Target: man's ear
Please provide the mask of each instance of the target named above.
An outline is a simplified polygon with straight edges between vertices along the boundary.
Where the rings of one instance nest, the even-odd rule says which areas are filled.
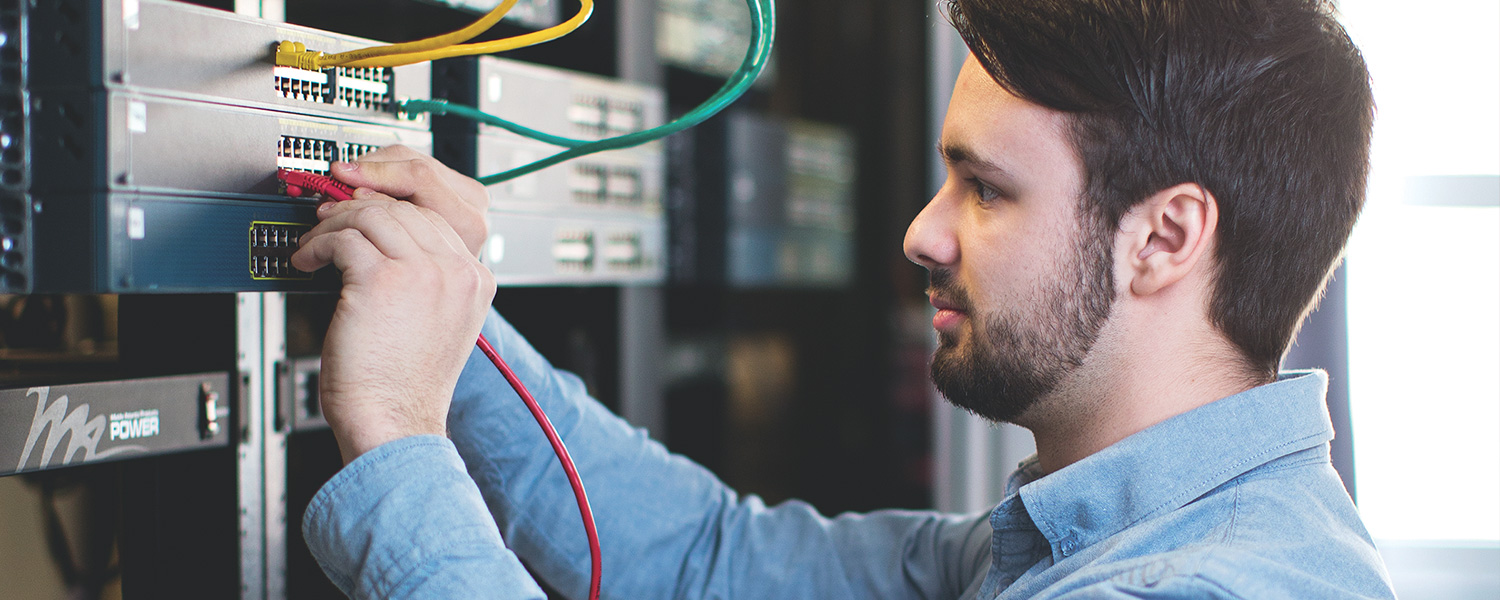
[[[1120,228],[1125,247],[1123,253],[1130,270],[1130,291],[1137,296],[1148,296],[1173,285],[1187,277],[1207,255],[1208,250],[1214,242],[1218,216],[1216,199],[1199,184],[1186,183],[1160,190],[1126,214]]]

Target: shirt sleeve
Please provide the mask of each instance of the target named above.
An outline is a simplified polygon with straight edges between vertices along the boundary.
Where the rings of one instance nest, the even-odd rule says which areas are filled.
[[[382,445],[351,462],[318,491],[304,516],[303,531],[311,552],[332,582],[350,598],[493,598],[534,600],[546,597],[504,542],[451,442],[442,436],[428,435],[399,439]]]
[[[754,496],[741,497],[700,466],[673,454],[590,398],[576,376],[555,370],[502,319],[492,312],[483,331],[543,407],[570,450],[588,491],[603,550],[603,597],[608,598],[955,598],[987,564],[990,529],[983,515],[963,517],[916,511],[885,511],[825,518],[805,503],[791,502],[769,508]],[[583,597],[588,586],[589,558],[585,536],[570,487],[555,457],[524,405],[484,356],[475,351],[459,381],[449,419],[450,435],[506,540],[537,576],[567,597]]]

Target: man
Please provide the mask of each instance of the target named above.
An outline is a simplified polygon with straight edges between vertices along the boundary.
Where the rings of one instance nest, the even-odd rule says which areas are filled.
[[[906,254],[929,271],[939,344],[932,377],[947,399],[991,420],[1015,422],[1034,431],[1039,451],[1011,476],[1009,496],[989,514],[964,516],[894,510],[826,519],[801,502],[771,508],[726,488],[712,475],[645,438],[589,399],[576,378],[552,369],[497,314],[484,315],[494,285],[474,258],[484,234],[482,189],[433,162],[398,149],[334,172],[360,189],[356,200],[326,208],[293,263],[307,271],[331,263],[344,271],[345,286],[325,350],[322,402],[348,464],[314,499],[303,525],[308,542],[333,581],[354,597],[542,597],[517,555],[534,574],[571,597],[583,597],[588,577],[588,551],[564,477],[522,406],[487,362],[468,348],[482,327],[542,403],[571,447],[591,494],[604,548],[604,598],[1304,598],[1393,597],[1375,549],[1328,460],[1329,426],[1322,373],[1277,374],[1277,364],[1343,247],[1363,200],[1372,106],[1364,63],[1323,2],[1308,0],[953,0],[949,16],[974,53],[959,75],[940,140],[949,179],[907,231]]]

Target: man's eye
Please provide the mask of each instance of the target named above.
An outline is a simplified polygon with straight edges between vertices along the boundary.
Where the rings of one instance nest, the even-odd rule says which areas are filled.
[[[1002,195],[999,190],[985,183],[977,178],[968,178],[970,184],[975,190],[979,197],[980,203],[987,203],[994,202],[1001,199]]]

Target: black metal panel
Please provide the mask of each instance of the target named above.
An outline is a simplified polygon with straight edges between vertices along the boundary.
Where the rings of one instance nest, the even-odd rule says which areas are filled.
[[[156,293],[331,290],[337,287],[338,275],[332,268],[318,272],[314,278],[258,279],[250,268],[252,223],[260,222],[312,225],[317,222],[314,205],[306,202],[269,202],[103,193],[46,196],[42,199],[44,210],[36,215],[35,223],[38,236],[37,291],[84,292]]]
[[[225,373],[208,373],[174,377],[0,390],[0,474],[28,472],[103,461],[136,458],[160,454],[227,446],[229,439],[229,376]]]

